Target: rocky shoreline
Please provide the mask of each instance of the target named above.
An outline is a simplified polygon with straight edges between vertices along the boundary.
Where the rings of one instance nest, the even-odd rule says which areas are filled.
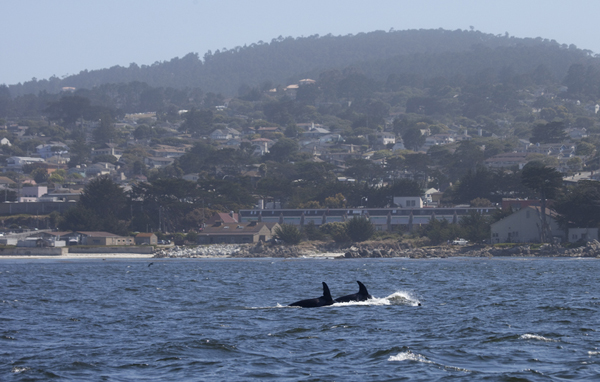
[[[278,258],[331,257],[338,259],[355,258],[392,258],[397,257],[418,259],[423,258],[472,257],[527,257],[531,256],[548,257],[583,257],[600,258],[600,242],[592,241],[581,247],[575,248],[565,248],[559,245],[544,245],[538,249],[532,249],[527,245],[500,248],[487,245],[455,246],[446,245],[442,246],[416,248],[407,243],[389,242],[378,242],[356,243],[350,246],[333,243],[306,243],[296,246],[257,244],[225,244],[190,247],[182,246],[160,249],[155,253],[154,258],[263,258],[267,257]]]

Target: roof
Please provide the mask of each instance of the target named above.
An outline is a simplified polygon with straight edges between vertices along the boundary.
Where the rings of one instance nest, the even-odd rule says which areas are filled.
[[[91,237],[121,237],[123,236],[119,235],[103,231],[76,231],[76,233]]]
[[[148,237],[149,238],[153,236],[157,236],[153,233],[139,233],[135,236],[138,238]]]
[[[207,220],[207,224],[211,224],[220,221],[224,223],[237,223],[239,220],[238,214],[236,213],[233,214],[233,218],[230,214],[226,213],[215,213],[208,219]]]
[[[531,210],[535,210],[541,217],[541,206],[536,206],[530,205],[516,211],[510,215],[507,216],[502,219],[491,224],[491,226],[494,226],[498,224],[507,220],[516,218],[518,216],[524,212],[522,211]],[[559,215],[556,211],[546,208],[546,217],[549,218],[556,219],[560,216]]]
[[[199,235],[209,235],[213,234],[224,235],[243,235],[254,234],[259,233],[261,229],[266,228],[269,230],[271,230],[275,223],[270,223],[271,227],[269,227],[269,224],[261,222],[251,222],[249,223],[231,223],[233,224],[223,223],[222,224],[216,223],[211,226],[205,227],[202,232],[199,233]]]

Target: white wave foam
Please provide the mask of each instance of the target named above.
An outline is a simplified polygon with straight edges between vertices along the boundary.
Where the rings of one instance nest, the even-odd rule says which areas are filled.
[[[588,351],[588,355],[599,355],[600,353],[600,351]]]
[[[397,305],[405,305],[416,306],[420,305],[420,301],[411,295],[411,293],[403,291],[399,291],[392,294],[386,297],[381,298],[373,297],[365,301],[357,301],[338,303],[336,303],[332,306],[354,306],[358,305],[367,306],[374,306]]]
[[[443,365],[435,362],[428,359],[424,356],[419,354],[412,353],[411,351],[406,351],[408,352],[403,352],[398,354],[394,356],[390,356],[388,359],[389,362],[412,361],[417,362],[436,365],[440,366],[448,370],[451,370],[465,372],[470,372],[470,370],[458,367]]]
[[[392,305],[404,305],[419,306],[421,302],[409,292],[405,291],[398,291],[385,298],[389,300]]]
[[[425,363],[434,363],[425,357],[419,354],[416,354],[409,351],[405,352],[403,352],[398,354],[395,356],[390,356],[387,360],[391,362],[396,361],[413,361]]]
[[[530,339],[548,342],[557,342],[556,340],[544,337],[539,335],[533,334],[524,334],[519,337],[521,339]]]
[[[334,303],[333,307],[334,306],[340,307],[347,306],[376,306],[391,305],[390,301],[386,298],[378,298],[374,297],[365,301],[354,301],[348,302]]]

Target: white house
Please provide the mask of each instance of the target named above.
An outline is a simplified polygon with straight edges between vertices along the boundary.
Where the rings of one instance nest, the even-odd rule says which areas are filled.
[[[423,208],[423,201],[421,197],[417,196],[410,196],[408,197],[393,197],[393,204],[394,204],[401,208]]]
[[[26,157],[9,157],[7,160],[7,167],[6,165],[7,170],[12,171],[21,172],[23,166],[27,164],[39,163],[43,163],[46,161],[42,158]]]
[[[529,206],[519,210],[503,219],[491,224],[491,243],[533,243],[541,241],[542,224],[541,215],[541,207],[537,206]],[[557,215],[554,211],[546,208],[546,221],[553,237],[564,238],[564,233],[560,228],[556,219]]]
[[[396,142],[396,138],[395,134],[388,132],[381,132],[383,133],[379,133],[376,135],[377,139],[377,143],[382,145],[395,144]]]
[[[576,242],[580,240],[585,241],[589,241],[598,240],[598,228],[568,228],[568,241],[572,243]]]

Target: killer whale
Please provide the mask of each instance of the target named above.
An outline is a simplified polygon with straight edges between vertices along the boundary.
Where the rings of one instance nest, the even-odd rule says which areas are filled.
[[[328,287],[326,283],[322,281],[323,287],[323,296],[317,298],[301,300],[293,303],[288,306],[296,306],[306,308],[318,307],[332,305],[334,304],[334,300],[332,298]]]
[[[357,282],[359,286],[359,292],[357,293],[344,296],[335,299],[335,302],[340,302],[340,303],[344,302],[365,301],[373,297],[368,293],[368,292],[366,287],[359,281],[357,281]]]

